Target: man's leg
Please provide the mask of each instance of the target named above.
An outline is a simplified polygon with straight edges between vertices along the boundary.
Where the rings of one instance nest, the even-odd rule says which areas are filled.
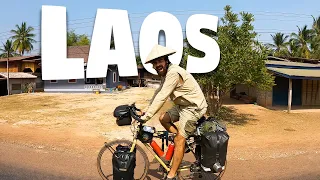
[[[199,116],[196,112],[191,109],[186,108],[178,109],[179,113],[179,121],[180,125],[179,126],[178,133],[174,140],[175,144],[175,148],[173,157],[173,161],[172,166],[169,173],[168,172],[167,178],[171,178],[175,176],[184,156],[185,150],[186,139],[189,135],[193,134],[196,129],[196,123],[199,118]]]
[[[178,131],[177,132],[177,127],[172,123],[173,121],[172,122],[171,118],[168,113],[165,113],[161,115],[159,120],[163,127],[168,131],[172,133],[177,133]]]
[[[172,166],[169,173],[168,172],[167,178],[173,178],[175,176],[178,169],[181,163],[184,156],[185,146],[186,141],[185,137],[178,133],[174,140],[175,146],[173,157],[173,161]]]

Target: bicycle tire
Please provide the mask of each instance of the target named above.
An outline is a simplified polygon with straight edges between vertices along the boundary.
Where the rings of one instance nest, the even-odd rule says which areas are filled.
[[[105,144],[101,149],[99,152],[97,159],[97,167],[99,174],[104,180],[108,180],[108,176],[107,178],[104,172],[103,174],[103,170],[101,168],[101,158],[105,151],[109,149],[107,148],[114,145],[123,144],[131,145],[134,142],[127,140],[113,140],[115,141],[110,141],[110,142]],[[144,161],[145,161],[145,165],[144,167],[143,174],[137,179],[145,179],[145,178],[147,175],[149,168],[149,162],[148,157],[144,150],[137,144],[136,145],[136,151],[141,153],[142,156]]]

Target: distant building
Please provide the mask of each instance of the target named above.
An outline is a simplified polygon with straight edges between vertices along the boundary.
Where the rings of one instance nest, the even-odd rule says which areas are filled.
[[[102,91],[108,91],[109,88],[114,88],[121,84],[124,88],[128,85],[124,78],[120,78],[119,75],[118,70],[116,65],[109,65],[106,77],[96,78],[86,78],[86,71],[89,53],[89,46],[69,46],[67,49],[67,58],[84,58],[84,79],[80,79],[58,80],[44,80],[44,91],[47,92],[91,92],[95,90]],[[59,70],[56,71],[59,73]]]
[[[41,60],[39,54],[34,56],[24,56],[10,57],[8,61],[9,63],[9,78],[10,94],[14,94],[21,93],[25,91],[25,86],[28,84],[32,84],[33,88],[33,91],[43,91],[43,83],[41,75],[41,66],[40,64]],[[0,61],[0,96],[7,95],[7,80],[8,76],[7,71],[7,58],[1,58]]]
[[[267,92],[258,90],[254,87],[250,87],[243,85],[237,85],[234,93],[239,94],[246,94],[246,95],[254,98],[258,104],[266,107],[279,106],[288,106],[288,111],[290,111],[292,106],[319,106],[320,109],[320,67],[319,60],[311,60],[300,58],[294,58],[295,63],[291,61],[293,60],[274,57],[269,57],[266,62],[266,66],[269,72],[275,75],[275,85],[272,90]],[[302,62],[309,62],[307,63],[300,63]],[[234,94],[230,95],[234,97]]]

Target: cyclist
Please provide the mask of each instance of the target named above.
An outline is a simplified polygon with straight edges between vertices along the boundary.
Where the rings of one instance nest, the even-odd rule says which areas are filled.
[[[168,131],[176,134],[174,139],[175,147],[172,166],[167,176],[167,179],[177,179],[177,170],[184,156],[186,139],[189,135],[193,134],[196,129],[196,122],[207,112],[207,103],[203,93],[193,76],[184,69],[177,65],[170,63],[168,56],[169,56],[177,52],[176,51],[160,45],[155,45],[148,56],[145,63],[151,63],[161,78],[161,83],[159,88],[155,92],[149,105],[143,113],[141,119],[145,121],[145,122],[151,119],[163,105],[169,96],[174,103],[174,106],[165,113],[161,114],[159,120],[163,127]],[[179,121],[179,126],[177,127],[172,123]]]

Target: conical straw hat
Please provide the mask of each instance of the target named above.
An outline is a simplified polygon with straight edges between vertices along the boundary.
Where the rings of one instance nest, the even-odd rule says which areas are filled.
[[[151,61],[163,56],[168,56],[173,54],[177,52],[176,51],[172,49],[156,44],[151,51],[147,57],[145,64],[150,63]]]

